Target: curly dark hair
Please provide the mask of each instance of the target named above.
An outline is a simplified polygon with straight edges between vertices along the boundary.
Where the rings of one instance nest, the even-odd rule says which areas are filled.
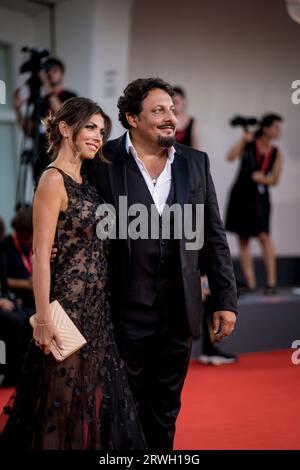
[[[65,74],[65,64],[59,59],[55,57],[49,57],[44,64],[44,67],[47,72],[52,68],[56,66],[60,68],[63,74],[64,72]]]
[[[108,140],[112,127],[110,118],[97,103],[87,98],[81,97],[72,97],[65,101],[59,110],[55,114],[51,112],[49,114],[46,118],[42,120],[45,128],[46,135],[48,142],[48,153],[51,153],[54,159],[56,157],[60,147],[62,139],[62,136],[59,129],[59,125],[60,121],[65,121],[68,125],[72,127],[73,133],[73,143],[76,144],[76,138],[79,132],[93,114],[98,114],[102,116],[104,120],[104,129],[103,144]],[[101,158],[105,160],[100,149],[98,153]]]
[[[129,129],[130,126],[126,117],[126,113],[137,116],[142,110],[142,102],[147,96],[150,91],[154,89],[161,89],[165,91],[173,98],[175,94],[171,85],[160,78],[140,78],[135,80],[128,84],[124,91],[122,96],[118,99],[119,119],[124,128]]]
[[[260,126],[259,128],[255,133],[255,138],[261,137],[263,134],[264,133],[263,130],[265,127],[271,127],[274,123],[275,122],[283,122],[283,117],[278,114],[272,113],[268,113],[270,114],[266,114],[261,118],[260,122]]]

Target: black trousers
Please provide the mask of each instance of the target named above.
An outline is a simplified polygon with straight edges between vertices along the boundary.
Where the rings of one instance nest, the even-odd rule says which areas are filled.
[[[125,363],[129,382],[133,395],[149,449],[166,450],[172,450],[175,432],[175,422],[179,412],[181,403],[180,398],[188,367],[191,352],[192,338],[188,328],[185,309],[183,301],[166,307],[155,305],[151,307],[130,302],[123,308],[118,319],[115,323],[115,335],[120,354]]]

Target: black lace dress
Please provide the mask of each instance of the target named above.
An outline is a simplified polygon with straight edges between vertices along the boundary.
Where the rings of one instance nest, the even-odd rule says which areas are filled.
[[[79,184],[60,170],[63,176],[68,198],[68,209],[60,214],[57,227],[56,238],[58,253],[52,278],[52,299],[57,299],[87,340],[87,345],[61,363],[57,363],[51,354],[47,357],[35,345],[33,341],[28,352],[22,377],[13,407],[7,411],[10,415],[2,436],[2,444],[18,448],[70,450],[87,449],[146,449],[145,442],[126,377],[124,367],[116,348],[108,301],[107,276],[107,241],[100,240],[96,235],[96,210],[101,201],[95,189],[83,177],[83,183]]]

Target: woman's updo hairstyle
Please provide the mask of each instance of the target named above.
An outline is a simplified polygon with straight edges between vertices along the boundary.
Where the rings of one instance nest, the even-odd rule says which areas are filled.
[[[59,110],[55,114],[50,112],[46,118],[42,120],[45,130],[46,136],[48,143],[48,148],[47,152],[52,154],[53,160],[57,155],[61,144],[62,138],[59,128],[59,123],[62,121],[66,122],[72,129],[73,133],[73,143],[76,144],[76,140],[78,133],[85,125],[94,114],[100,114],[104,120],[104,129],[103,144],[108,140],[111,130],[111,121],[108,115],[106,115],[100,106],[90,99],[81,97],[74,97],[65,101]],[[100,149],[99,153],[101,158],[105,160]]]

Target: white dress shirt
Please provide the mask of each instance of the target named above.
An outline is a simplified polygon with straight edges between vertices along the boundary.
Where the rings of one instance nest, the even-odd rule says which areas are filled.
[[[155,185],[151,176],[145,166],[143,162],[139,157],[132,143],[129,132],[127,132],[126,139],[126,149],[127,153],[131,153],[135,160],[143,176],[150,193],[152,197],[156,207],[160,215],[161,215],[165,206],[171,187],[172,174],[171,171],[171,166],[174,160],[175,149],[173,145],[167,149],[168,155],[165,167],[161,173],[156,180]]]

